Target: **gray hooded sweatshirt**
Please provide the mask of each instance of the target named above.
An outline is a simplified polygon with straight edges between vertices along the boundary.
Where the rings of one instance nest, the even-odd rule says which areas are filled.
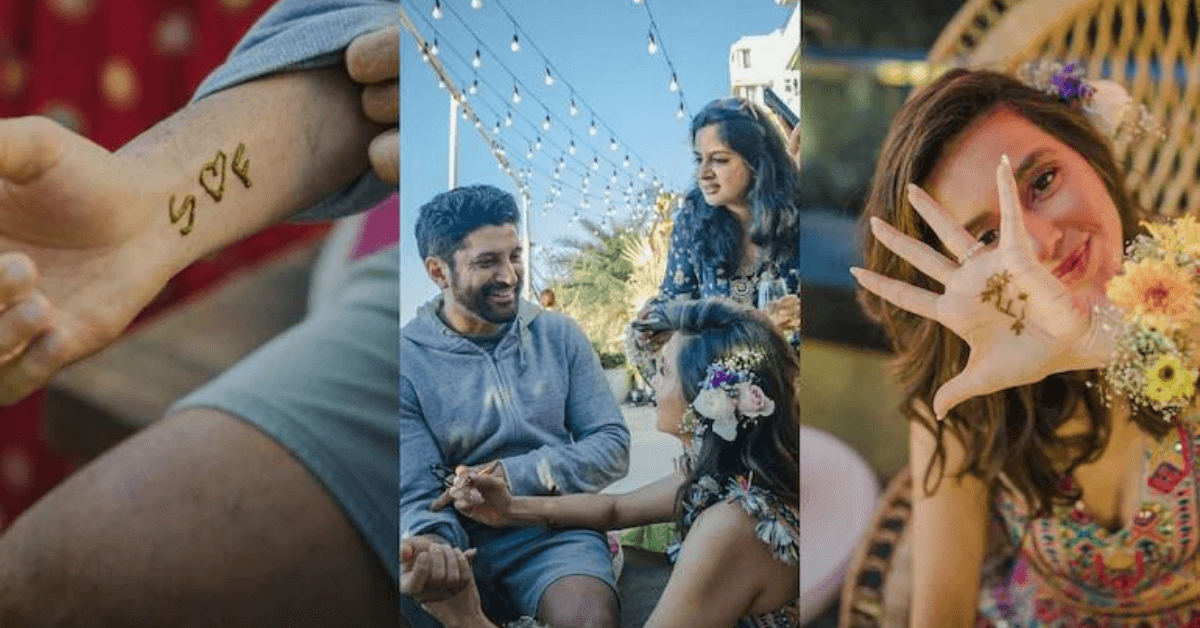
[[[480,465],[499,458],[514,495],[539,495],[596,492],[627,474],[630,433],[608,387],[596,353],[578,323],[563,314],[545,311],[531,303],[521,300],[516,318],[491,353],[446,326],[437,314],[443,301],[440,295],[422,307],[415,318],[400,330],[400,523],[402,536],[435,533],[462,548],[470,547],[467,535],[452,507],[435,513],[428,506],[443,490],[430,466]]]

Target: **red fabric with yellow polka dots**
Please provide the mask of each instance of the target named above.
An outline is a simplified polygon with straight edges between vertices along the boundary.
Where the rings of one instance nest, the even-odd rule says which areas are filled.
[[[271,5],[270,0],[0,0],[0,116],[46,115],[113,150],[184,105],[203,78],[222,61],[259,15]],[[0,409],[0,530],[71,472],[73,462],[49,450],[42,441],[40,425],[43,394],[39,392],[14,407]],[[208,287],[240,267],[262,260],[289,244],[324,234],[327,225],[284,225],[267,230],[193,265],[178,275],[140,317],[139,322]]]

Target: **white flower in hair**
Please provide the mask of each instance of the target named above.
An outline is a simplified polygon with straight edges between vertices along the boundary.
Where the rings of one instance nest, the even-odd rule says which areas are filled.
[[[737,423],[736,408],[733,399],[721,388],[705,388],[698,393],[692,405],[696,412],[712,421],[712,430],[726,440],[731,441],[736,438]]]
[[[1110,80],[1099,80],[1089,82],[1092,89],[1090,96],[1085,100],[1082,109],[1092,123],[1101,134],[1110,139],[1115,138],[1128,119],[1131,113],[1136,112],[1132,98],[1122,85]]]

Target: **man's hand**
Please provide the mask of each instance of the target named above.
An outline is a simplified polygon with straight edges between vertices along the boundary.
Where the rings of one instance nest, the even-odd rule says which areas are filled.
[[[369,146],[369,158],[376,175],[384,182],[397,184],[399,162],[398,123],[399,25],[363,34],[352,42],[346,52],[346,65],[351,78],[364,85],[362,96],[362,109],[367,118],[374,122],[390,125],[389,129],[377,136]]]
[[[473,585],[471,566],[475,552],[474,548],[461,552],[436,535],[422,535],[403,539],[400,548],[401,567],[400,590],[402,594],[423,603],[434,603],[449,599],[461,593],[466,586]]]
[[[43,383],[62,366],[96,350],[114,339],[169,278],[165,270],[148,282],[122,281],[122,276],[142,267],[137,257],[157,258],[159,248],[147,237],[154,217],[138,209],[149,205],[137,201],[134,173],[110,152],[46,118],[30,117],[0,120],[0,252],[0,305],[0,404],[13,404]]]

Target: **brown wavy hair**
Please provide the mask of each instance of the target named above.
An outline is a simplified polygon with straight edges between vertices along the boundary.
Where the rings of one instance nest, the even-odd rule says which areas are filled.
[[[902,413],[910,420],[919,422],[936,437],[936,450],[926,469],[922,484],[927,495],[935,491],[946,471],[945,431],[951,431],[962,443],[967,457],[955,476],[976,475],[994,490],[1002,472],[1035,511],[1076,500],[1079,495],[1059,480],[1079,465],[1097,459],[1111,434],[1111,415],[1100,399],[1101,387],[1097,371],[1057,374],[1038,383],[967,400],[949,412],[943,422],[932,421],[916,411],[918,402],[930,407],[936,390],[965,368],[970,347],[962,339],[938,323],[900,309],[861,289],[858,298],[868,316],[882,325],[897,356],[894,365],[903,395]],[[1108,143],[1076,108],[1002,73],[958,69],[949,71],[910,97],[894,118],[879,157],[861,221],[866,268],[939,294],[943,287],[879,243],[870,233],[869,217],[879,217],[904,233],[946,253],[938,238],[907,201],[905,188],[909,181],[924,186],[950,142],[979,121],[1002,109],[1020,116],[1082,155],[1103,182],[1120,215],[1123,238],[1127,241],[1137,233],[1141,213],[1125,186],[1123,174]],[[1070,436],[1059,436],[1058,429],[1083,403],[1088,429]],[[1141,428],[1160,437],[1168,427],[1158,417],[1142,412],[1132,417]]]

